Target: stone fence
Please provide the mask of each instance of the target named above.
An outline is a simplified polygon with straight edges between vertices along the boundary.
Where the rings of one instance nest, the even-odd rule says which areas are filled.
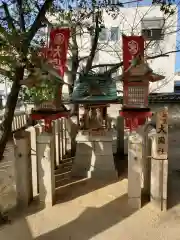
[[[32,200],[35,195],[39,194],[40,202],[46,205],[53,205],[55,200],[55,172],[61,168],[62,163],[72,160],[73,138],[73,134],[74,129],[72,129],[73,124],[70,119],[62,118],[52,122],[52,132],[48,133],[44,131],[44,124],[29,127],[23,131],[19,131],[14,134],[15,154],[15,163],[14,161],[15,176],[17,199],[17,205],[21,207],[27,207]]]
[[[29,117],[29,113],[28,112],[20,111],[19,112],[15,112],[14,117],[12,124],[12,130],[13,132],[21,129],[22,128],[27,126]],[[0,121],[1,123],[3,119],[3,115],[0,115]]]
[[[152,128],[151,124],[148,124],[139,129],[137,132],[130,134],[128,141],[128,194],[129,204],[134,208],[139,209],[143,204],[143,200],[148,198],[153,204],[159,208],[159,210],[163,211],[167,210],[167,200],[168,196],[167,192],[168,180],[168,123],[165,118],[160,119],[156,118],[156,129]],[[162,120],[164,121],[164,125],[162,124]],[[160,126],[162,131],[159,130]]]

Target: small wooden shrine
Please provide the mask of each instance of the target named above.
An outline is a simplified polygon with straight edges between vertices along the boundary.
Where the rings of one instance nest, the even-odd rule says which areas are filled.
[[[88,76],[81,76],[75,84],[71,99],[73,103],[81,104],[84,110],[83,114],[80,121],[80,129],[76,137],[77,147],[72,169],[72,176],[77,177],[81,177],[113,180],[118,181],[118,175],[114,164],[114,160],[112,146],[113,137],[111,129],[111,119],[107,113],[107,108],[110,103],[114,103],[118,102],[116,87],[115,83],[111,76],[107,74],[88,74]]]
[[[98,74],[94,75],[90,74],[86,76],[81,76],[76,82],[73,91],[71,99],[72,103],[81,104],[81,107],[84,108],[84,112],[80,120],[80,129],[87,131],[98,131],[108,129],[110,128],[110,119],[107,114],[107,108],[110,103],[117,103],[118,99],[116,88],[116,85],[111,76],[104,74]]]

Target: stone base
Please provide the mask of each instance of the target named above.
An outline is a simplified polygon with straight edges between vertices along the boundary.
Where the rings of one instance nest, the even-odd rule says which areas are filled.
[[[128,204],[131,208],[136,209],[136,210],[141,208],[142,204],[141,202],[141,198],[136,197],[138,198],[134,198],[128,197]]]
[[[77,146],[75,158],[72,170],[72,176],[77,177],[97,178],[98,179],[108,179],[117,180],[118,178],[117,172],[115,168],[113,155],[112,148],[112,137],[109,133],[109,132],[104,136],[95,136],[97,137],[81,135],[81,131],[76,138],[77,142]]]
[[[136,134],[132,134],[129,138],[128,145],[128,202],[131,207],[138,210],[141,207],[143,182],[142,161],[143,161],[142,158],[143,157],[142,152],[142,138],[140,135]]]
[[[155,197],[155,199],[151,197],[151,199],[150,200],[154,207],[161,211],[162,211],[166,212],[167,210],[167,200],[165,199],[156,199]]]
[[[38,164],[38,169],[39,175],[38,179],[39,183],[39,198],[41,205],[42,206],[46,207],[53,206],[55,203],[55,186],[54,165],[55,162],[54,159],[55,154],[54,153],[54,140],[53,135],[49,133],[44,132],[37,136],[37,154],[39,163]]]

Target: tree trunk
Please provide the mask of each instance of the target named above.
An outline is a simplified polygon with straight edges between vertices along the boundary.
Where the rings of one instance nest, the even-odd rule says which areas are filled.
[[[7,102],[6,104],[4,118],[2,123],[0,126],[0,160],[2,160],[6,144],[10,136],[12,127],[12,123],[17,102],[20,88],[19,80],[23,79],[24,70],[23,68],[19,68],[17,69],[16,70],[15,79],[14,79],[10,94],[8,96]]]
[[[62,106],[62,86],[64,86],[60,83],[58,84],[57,85],[55,91],[55,104],[57,108]]]
[[[71,76],[68,77],[68,83],[72,85],[74,88],[74,84],[76,80],[76,76],[79,65],[79,56],[77,40],[77,30],[75,27],[71,29],[72,33],[72,66],[71,70],[72,72]],[[70,107],[71,111],[70,116],[72,116],[77,115],[78,109],[78,104],[72,104]],[[69,86],[69,94],[72,94],[73,90],[72,86],[71,89]]]

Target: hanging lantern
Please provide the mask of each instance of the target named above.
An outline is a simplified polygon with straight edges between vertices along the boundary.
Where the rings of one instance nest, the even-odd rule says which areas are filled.
[[[144,40],[142,36],[132,36],[128,37],[123,35],[123,58],[124,70],[121,79],[124,83],[124,87],[123,106],[120,115],[125,118],[125,126],[131,130],[136,129],[140,125],[144,124],[147,118],[151,116],[151,112],[148,106],[149,84],[150,81],[155,82],[153,81],[158,81],[164,79],[164,76],[154,74],[152,70],[144,59]]]

